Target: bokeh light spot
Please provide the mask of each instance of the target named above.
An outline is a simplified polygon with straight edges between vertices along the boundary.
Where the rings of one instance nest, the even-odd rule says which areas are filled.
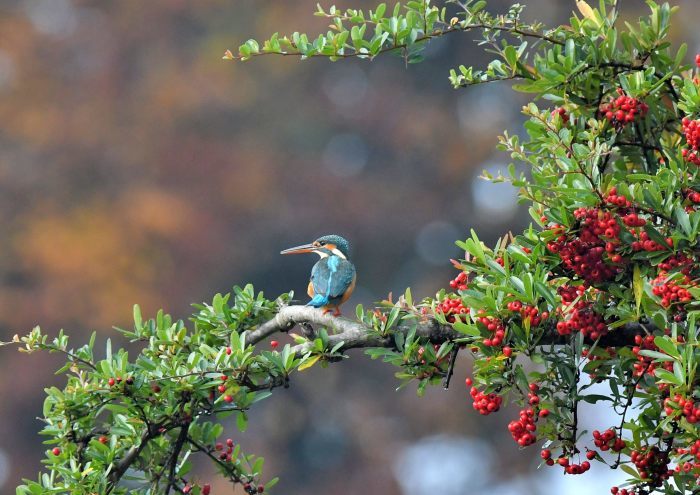
[[[327,144],[323,153],[322,159],[324,164],[333,175],[344,178],[356,176],[364,169],[367,164],[368,158],[368,150],[364,140],[356,134],[344,133],[333,136]]]
[[[454,225],[446,221],[441,220],[437,220],[427,224],[421,229],[416,237],[415,244],[417,254],[426,262],[436,265],[441,265],[447,263],[447,260],[455,255],[457,249],[454,244],[455,239],[462,237],[459,229]]]
[[[475,209],[491,216],[494,220],[501,221],[509,219],[513,217],[517,210],[517,190],[510,182],[494,183],[488,180],[481,178],[479,173],[472,179],[471,186]],[[504,165],[489,165],[485,170],[494,177],[506,168]]]

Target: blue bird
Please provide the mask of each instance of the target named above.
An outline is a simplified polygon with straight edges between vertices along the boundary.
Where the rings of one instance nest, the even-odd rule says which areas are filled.
[[[354,265],[348,260],[349,250],[349,242],[339,235],[327,235],[318,238],[311,243],[291,248],[281,251],[283,255],[289,254],[316,253],[322,258],[313,266],[307,292],[311,299],[307,305],[324,309],[324,314],[332,310],[335,317],[340,315],[340,306],[349,299],[355,287],[356,281],[356,271]]]

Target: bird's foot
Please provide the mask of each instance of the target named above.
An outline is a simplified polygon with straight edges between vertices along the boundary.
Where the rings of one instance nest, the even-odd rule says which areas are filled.
[[[338,306],[334,308],[324,308],[323,310],[323,314],[325,315],[332,311],[332,316],[336,317],[341,316],[341,312]]]

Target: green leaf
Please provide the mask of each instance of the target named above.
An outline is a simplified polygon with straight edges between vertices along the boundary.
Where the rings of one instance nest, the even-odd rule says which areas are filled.
[[[680,386],[684,384],[683,380],[679,379],[675,374],[668,371],[664,369],[655,369],[655,375],[660,379],[665,382]]]
[[[475,336],[480,336],[480,333],[476,325],[469,325],[463,322],[458,320],[452,324],[453,328],[458,332],[466,335]]]
[[[236,416],[236,424],[239,431],[244,432],[247,430],[248,420],[246,413],[242,411],[239,411]]]
[[[685,210],[684,208],[678,205],[674,210],[675,217],[679,225],[687,236],[694,238],[694,234],[693,229],[691,226],[689,214]]]
[[[534,287],[538,294],[544,298],[551,308],[557,307],[558,303],[553,291],[549,287],[539,280],[534,280]]]
[[[640,315],[640,308],[644,291],[644,279],[642,278],[640,268],[638,264],[635,264],[633,270],[633,289],[635,298],[636,308],[636,313],[638,318]]]
[[[660,353],[656,351],[643,349],[639,352],[641,355],[653,358],[656,360],[666,362],[675,360],[676,359],[666,354]]]
[[[667,354],[675,358],[680,359],[681,355],[676,346],[667,336],[656,336],[654,340],[655,345],[661,350]]]
[[[133,315],[135,327],[136,329],[140,329],[141,328],[143,324],[141,310],[139,305],[137,304],[136,303],[133,307]]]
[[[307,358],[299,365],[298,369],[299,371],[303,371],[311,367],[318,362],[321,357],[321,355],[315,355]]]

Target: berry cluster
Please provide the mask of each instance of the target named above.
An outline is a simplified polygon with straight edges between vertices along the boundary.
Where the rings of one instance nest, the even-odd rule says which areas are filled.
[[[641,228],[647,224],[647,220],[639,216],[632,202],[613,187],[605,197],[605,206],[601,208],[579,208],[573,213],[580,226],[578,233],[574,238],[568,238],[560,224],[549,227],[557,236],[547,244],[548,251],[559,255],[565,268],[575,273],[587,283],[591,285],[608,281],[615,277],[622,269],[624,250],[620,237],[620,233],[624,225],[635,239],[631,244],[632,252],[645,251],[649,252],[662,251],[673,247],[673,239],[667,238],[661,244],[651,239],[646,231]]]
[[[612,495],[636,495],[636,491],[632,489],[628,490],[629,489],[620,489],[619,487],[615,486],[613,487],[612,487],[610,491]]]
[[[587,460],[579,464],[571,463],[570,459],[566,456],[562,456],[557,459],[556,463],[564,468],[566,473],[575,475],[584,473],[590,469],[590,464]],[[553,466],[555,462],[549,449],[543,449],[540,454],[542,458],[548,466]]]
[[[505,326],[501,320],[493,317],[480,316],[476,319],[485,327],[487,331],[491,332],[492,336],[491,338],[487,338],[483,340],[483,345],[491,347],[497,347],[502,344],[505,336]]]
[[[217,387],[218,392],[223,395],[223,401],[229,404],[234,401],[233,397],[227,393],[228,388],[226,383],[229,377],[225,375],[221,375],[219,379],[223,382]]]
[[[221,462],[239,462],[233,458],[233,453],[235,449],[234,441],[230,438],[226,438],[225,442],[217,442],[210,451],[211,455],[216,455]],[[243,485],[244,490],[246,494],[264,493],[265,490],[265,486],[261,484],[256,486],[252,485],[250,481],[246,481]],[[208,484],[204,484],[201,491],[202,495],[208,495],[211,489]]]
[[[230,438],[226,438],[225,445],[221,442],[217,442],[215,445],[214,450],[219,453],[218,456],[221,461],[231,462],[232,458],[232,454],[234,447],[234,441]]]
[[[463,315],[469,313],[469,308],[465,307],[461,299],[456,297],[447,297],[440,302],[440,303],[436,305],[436,312],[444,314],[447,321],[453,324],[456,320],[455,315]]]
[[[112,377],[108,379],[107,383],[109,387],[113,387],[116,385],[121,384],[123,380],[125,384],[130,386],[134,384],[134,378],[132,377],[128,377],[124,381],[121,376],[117,376],[116,378]]]
[[[632,242],[631,245],[633,251],[643,251],[652,252],[665,250],[669,247],[673,247],[673,242],[671,238],[666,238],[666,246],[660,244],[655,241],[651,240],[647,232],[645,231],[638,232],[633,230],[632,233],[638,240]]]
[[[460,272],[455,278],[449,282],[450,287],[457,290],[467,290],[468,277],[466,272]]]
[[[200,493],[203,495],[209,495],[211,492],[211,485],[207,483],[202,485],[202,488]],[[182,489],[182,493],[187,494],[191,493],[193,487],[194,486],[188,483]]]
[[[513,301],[507,304],[508,311],[509,310],[520,314],[523,320],[530,318],[530,327],[536,327],[545,319],[549,317],[549,313],[545,311],[541,315],[538,308],[530,305],[523,305],[523,303],[519,301]]]
[[[568,474],[576,475],[584,473],[590,469],[590,463],[587,461],[585,461],[580,464],[571,463],[570,459],[565,457],[558,458],[558,464],[565,468],[565,472]]]
[[[537,406],[540,402],[540,399],[537,393],[539,389],[539,386],[535,383],[531,383],[529,386],[528,399],[528,403],[533,406]]]
[[[602,315],[596,312],[592,308],[592,303],[579,301],[569,315],[568,319],[557,322],[557,331],[562,335],[567,335],[574,331],[578,331],[591,340],[595,340],[608,333],[608,327]]]
[[[536,441],[536,437],[534,433],[536,431],[535,416],[535,411],[531,408],[520,410],[519,419],[509,423],[508,428],[513,438],[522,448],[530,445]]]
[[[595,445],[602,451],[612,450],[615,452],[619,452],[626,447],[626,442],[617,436],[616,432],[612,429],[608,429],[601,433],[599,430],[594,430],[592,434],[593,436]],[[592,452],[595,457],[595,451],[589,451]]]
[[[638,471],[641,478],[649,480],[649,484],[653,487],[661,486],[664,481],[673,475],[673,471],[668,469],[669,458],[668,453],[660,451],[658,447],[655,446],[650,448],[643,448],[638,451],[632,451],[630,456]]]
[[[673,398],[668,398],[664,399],[664,409],[667,416],[672,416],[677,409],[684,416],[688,423],[694,424],[700,421],[700,403],[696,403],[692,399],[684,397],[677,393]]]
[[[638,377],[645,373],[651,376],[655,376],[655,370],[659,364],[665,369],[672,372],[673,370],[671,361],[667,361],[660,363],[655,363],[654,358],[642,355],[641,356],[640,350],[650,350],[658,352],[661,352],[659,348],[655,344],[653,335],[647,335],[645,336],[638,335],[634,336],[635,344],[632,349],[633,354],[637,357],[637,362],[633,364],[634,371],[634,375]],[[666,388],[667,384],[659,384],[659,388]]]
[[[494,393],[487,394],[479,390],[475,387],[472,387],[470,393],[473,400],[473,408],[478,411],[482,415],[488,415],[499,410],[502,403],[502,397]]]
[[[684,462],[676,466],[675,471],[688,473],[695,470],[694,476],[697,478],[700,477],[700,440],[696,440],[688,449],[680,448],[676,449],[679,455],[684,455],[688,454],[691,456],[690,460]]]
[[[700,192],[690,189],[688,189],[683,191],[684,197],[688,200],[695,205],[697,205],[700,201]],[[690,211],[694,211],[694,209],[691,205],[690,210]]]
[[[668,308],[674,304],[679,306],[679,311],[683,312],[683,306],[691,301],[692,297],[690,293],[684,286],[692,285],[690,279],[687,275],[682,275],[681,279],[677,279],[670,281],[668,279],[668,273],[661,271],[658,276],[652,282],[652,293],[661,299],[661,304],[664,308]]]
[[[548,250],[559,255],[565,267],[591,284],[603,282],[612,279],[618,272],[618,268],[607,264],[604,259],[605,247],[609,244],[613,251],[619,242],[618,238],[620,227],[610,212],[604,212],[597,208],[578,208],[575,213],[576,218],[580,221],[581,227],[578,237],[569,240],[563,233],[547,244]],[[554,229],[561,230],[561,226],[555,226]],[[620,256],[616,261],[622,261]]]
[[[617,92],[618,96],[600,107],[600,113],[619,130],[629,123],[633,122],[637,116],[644,118],[649,109],[647,104],[635,98],[626,95],[622,89],[618,88]]]
[[[679,271],[685,275],[689,275],[693,267],[694,260],[682,253],[678,253],[671,256],[658,265],[659,269],[666,272],[673,271]],[[696,193],[699,197],[700,197],[700,193]]]
[[[685,160],[700,166],[700,156],[699,152],[700,148],[700,120],[691,120],[686,117],[682,119],[682,126],[686,139],[688,145],[688,149],[683,149],[682,154]]]

